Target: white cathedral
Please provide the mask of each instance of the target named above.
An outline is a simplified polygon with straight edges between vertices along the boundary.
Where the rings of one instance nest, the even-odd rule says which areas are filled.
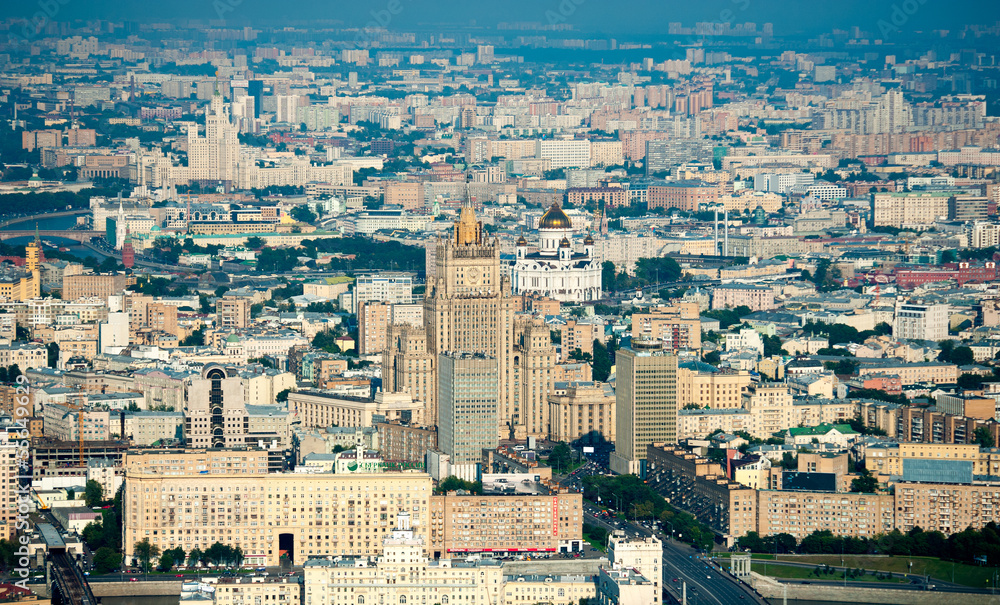
[[[571,221],[556,202],[543,214],[538,227],[539,243],[537,252],[528,253],[528,243],[522,235],[516,243],[516,258],[512,272],[512,286],[515,294],[536,294],[564,302],[581,302],[598,300],[602,297],[601,266],[594,255],[594,239],[589,235],[585,236],[583,253],[573,251],[570,241],[573,231]]]

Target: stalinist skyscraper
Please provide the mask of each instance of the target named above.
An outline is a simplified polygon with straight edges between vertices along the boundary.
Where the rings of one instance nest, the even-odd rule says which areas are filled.
[[[383,377],[387,391],[407,390],[426,397],[423,420],[426,425],[438,425],[438,409],[437,361],[440,353],[483,353],[496,360],[498,383],[501,387],[498,396],[501,420],[498,430],[502,438],[508,437],[512,420],[509,405],[514,306],[509,279],[501,272],[499,243],[485,239],[481,222],[477,221],[472,207],[464,207],[455,226],[452,238],[436,243],[434,268],[427,284],[424,305],[424,330],[420,331],[394,326],[389,329],[389,348],[383,356]]]
[[[500,249],[497,240],[489,241],[484,239],[482,223],[477,221],[472,207],[464,207],[456,224],[452,238],[437,244],[434,277],[427,285],[424,308],[428,352],[435,358],[442,352],[484,353],[496,359],[500,390],[499,399],[501,426],[510,420],[508,389],[504,387],[510,379],[514,307],[509,279],[503,276],[500,263]],[[430,417],[437,418],[437,399],[427,404]],[[501,437],[507,437],[502,427]]]
[[[548,396],[552,391],[556,356],[547,326],[539,319],[524,317],[516,320],[510,282],[501,269],[498,241],[484,238],[482,223],[477,221],[472,207],[464,207],[450,239],[438,242],[433,252],[433,268],[429,266],[424,306],[424,328],[392,325],[388,330],[388,346],[382,361],[383,387],[388,392],[410,391],[414,398],[424,402],[423,425],[438,426],[440,405],[439,364],[441,354],[482,353],[496,364],[497,405],[499,409],[498,437],[523,439],[527,436],[547,437],[549,431]]]

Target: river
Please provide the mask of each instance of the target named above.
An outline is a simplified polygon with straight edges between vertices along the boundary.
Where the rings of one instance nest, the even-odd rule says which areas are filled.
[[[69,253],[81,258],[86,257],[102,257],[74,240],[56,237],[45,237],[43,241],[50,242],[58,246],[67,248]],[[38,230],[68,230],[76,224],[76,216],[64,216],[52,218],[37,220]],[[7,245],[20,245],[28,243],[33,237],[2,238],[2,232],[8,230],[27,230],[35,228],[35,222],[23,222],[0,228],[0,237]]]

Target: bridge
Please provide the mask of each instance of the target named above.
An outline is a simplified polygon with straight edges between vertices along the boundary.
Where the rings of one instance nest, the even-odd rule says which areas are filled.
[[[98,237],[102,238],[106,236],[106,232],[102,230],[41,230],[37,232],[40,238],[55,237],[74,240],[82,243],[89,242],[91,238]],[[36,234],[36,230],[5,230],[0,232],[0,239],[9,239],[21,237],[32,237]]]
[[[38,528],[49,552],[46,563],[46,583],[54,605],[97,605],[98,603],[82,571],[71,554],[67,551],[65,543],[56,528],[51,524],[38,524]]]
[[[68,216],[72,216],[86,214],[88,214],[92,211],[88,208],[86,209],[78,209],[63,211],[45,213],[13,218],[0,222],[0,229],[4,228],[8,226],[21,223]]]

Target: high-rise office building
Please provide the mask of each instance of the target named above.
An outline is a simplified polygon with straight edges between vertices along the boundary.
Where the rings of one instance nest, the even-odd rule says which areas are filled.
[[[671,351],[665,351],[660,339],[638,339],[633,337],[629,347],[624,347],[616,353],[616,440],[615,451],[611,456],[611,468],[615,473],[644,475],[647,445],[654,443],[675,443],[677,436],[677,401],[676,392],[677,370],[677,358]]]
[[[496,369],[496,359],[480,353],[443,353],[438,356],[439,415],[437,420],[439,449],[450,456],[453,474],[468,481],[475,481],[478,475],[477,468],[482,456],[482,449],[495,449],[499,444],[497,428],[499,421],[498,397],[500,391]]]

